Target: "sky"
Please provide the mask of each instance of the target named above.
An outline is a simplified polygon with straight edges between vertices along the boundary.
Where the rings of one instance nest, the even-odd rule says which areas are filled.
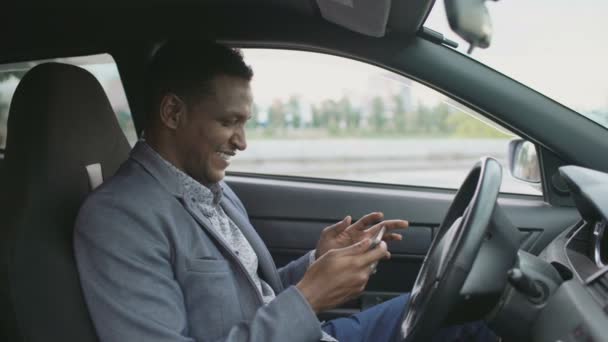
[[[475,49],[471,57],[576,110],[583,111],[608,108],[608,39],[605,35],[608,31],[608,0],[504,0],[486,2],[492,19],[494,33],[491,45],[488,49]],[[445,14],[443,1],[438,0],[425,25],[442,33],[447,37],[460,43],[458,50],[464,53],[468,47],[467,43],[458,38],[450,29]]]
[[[471,57],[578,111],[608,110],[608,39],[604,36],[608,29],[608,0],[504,0],[496,2],[489,1],[488,6],[492,18],[494,33],[490,49],[475,49]],[[266,106],[275,98],[286,98],[292,94],[300,94],[313,103],[325,98],[339,98],[345,94],[366,94],[384,91],[378,81],[386,72],[377,67],[339,57],[299,51],[277,51],[258,49],[248,49],[244,51],[246,62],[252,65],[256,74],[252,84],[256,102]],[[464,53],[468,46],[450,30],[444,11],[443,1],[438,0],[425,25],[460,43],[458,50]],[[436,93],[421,85],[413,84],[412,89],[415,98],[428,102],[436,101]]]

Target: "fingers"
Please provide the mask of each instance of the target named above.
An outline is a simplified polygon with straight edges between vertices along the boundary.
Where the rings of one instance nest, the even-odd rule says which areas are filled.
[[[383,226],[388,230],[399,229],[403,229],[408,227],[408,222],[403,220],[386,220],[377,224],[370,228],[366,232],[366,236],[370,238],[376,236],[380,230]],[[390,233],[385,233],[382,239],[386,241],[397,240],[401,240],[402,238],[400,234]]]
[[[337,224],[336,229],[336,233],[340,233],[350,226],[352,222],[352,219],[350,215],[347,215],[342,221]]]
[[[336,252],[346,256],[354,256],[363,254],[369,250],[371,244],[371,240],[369,239],[364,239],[359,242],[347,247],[336,250]]]
[[[404,229],[408,227],[409,226],[409,222],[404,220],[386,220],[380,223],[385,226],[386,226],[387,230],[398,229]]]
[[[388,252],[386,243],[382,240],[375,248],[360,256],[360,261],[365,267],[384,258],[390,258],[390,253]]]
[[[367,237],[372,238],[376,236],[382,228],[384,225],[383,221],[366,230],[366,236],[369,236]],[[385,232],[384,237],[386,234]]]
[[[330,231],[335,234],[338,234],[345,230],[346,228],[350,226],[352,219],[350,215],[346,216],[343,220],[336,223],[332,225],[327,227],[325,230]]]
[[[388,233],[383,236],[383,240],[386,241],[401,241],[403,238],[404,237],[400,234],[396,233]]]
[[[366,229],[371,225],[376,223],[382,220],[383,218],[383,213],[379,212],[375,212],[368,214],[359,219],[353,226],[353,228],[361,230],[365,230]]]

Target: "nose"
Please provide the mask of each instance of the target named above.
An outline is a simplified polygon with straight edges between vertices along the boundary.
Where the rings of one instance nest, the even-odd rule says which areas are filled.
[[[236,130],[233,135],[231,139],[232,144],[239,150],[242,151],[246,149],[247,145],[246,138],[245,129],[243,125],[240,125]]]

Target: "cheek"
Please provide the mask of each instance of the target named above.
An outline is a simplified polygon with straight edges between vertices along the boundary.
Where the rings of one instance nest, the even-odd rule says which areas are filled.
[[[208,127],[211,129],[199,129],[199,138],[201,142],[204,142],[204,144],[209,151],[214,152],[221,150],[229,144],[230,139],[232,135],[232,130],[227,128],[220,125],[213,125],[214,127]]]
[[[199,150],[199,153],[207,153],[211,152],[215,150],[215,146],[214,139],[215,141],[213,130],[205,127],[205,126],[199,127],[196,129],[192,131],[194,131],[191,137],[192,143],[195,148]]]
[[[184,161],[193,170],[198,169],[200,173],[200,168],[209,162],[210,157],[209,154],[212,149],[209,145],[207,138],[201,129],[193,127],[184,127],[182,131],[177,132],[179,144],[178,149],[179,149],[178,153],[181,154]]]
[[[197,156],[202,159],[198,162],[204,164],[201,166],[213,169],[220,168],[222,167],[222,162],[221,157],[216,153],[221,150],[222,150],[225,145],[225,140],[222,136],[217,134],[217,130],[215,133],[208,130],[201,130],[198,135],[195,145]]]

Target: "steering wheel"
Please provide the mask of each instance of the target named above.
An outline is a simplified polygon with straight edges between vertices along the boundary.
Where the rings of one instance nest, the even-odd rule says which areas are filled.
[[[429,249],[410,295],[410,300],[402,322],[400,336],[402,341],[428,341],[444,324],[452,324],[481,319],[496,305],[507,283],[507,271],[515,265],[519,241],[519,233],[506,217],[497,204],[497,200],[502,179],[502,168],[499,161],[484,156],[473,168],[458,191]]]

